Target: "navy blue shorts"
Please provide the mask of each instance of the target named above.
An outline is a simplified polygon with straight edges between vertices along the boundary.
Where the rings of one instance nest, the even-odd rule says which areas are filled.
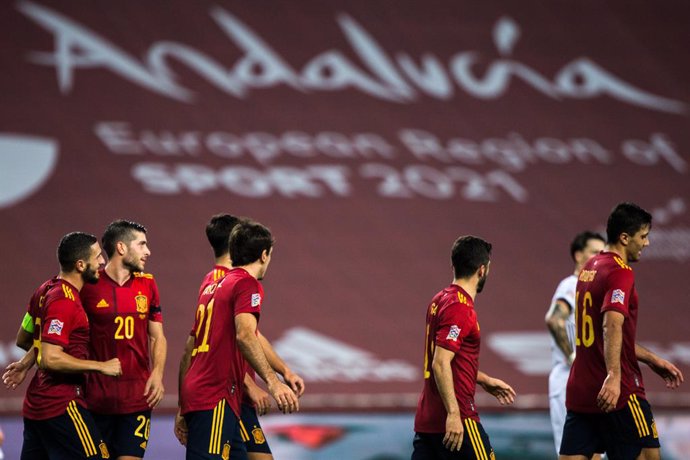
[[[188,430],[188,437],[186,449],[186,460],[227,460],[232,459],[244,460],[248,458],[245,444],[246,440],[241,433],[239,419],[225,400],[221,400],[213,409],[202,411],[195,411],[184,414]]]
[[[268,454],[272,453],[261,427],[256,409],[253,405],[243,403],[241,407],[240,429],[241,429],[243,437],[248,440],[245,443],[248,452],[264,453]]]
[[[495,455],[490,443],[489,438],[481,424],[470,419],[463,419],[464,433],[460,451],[451,451],[443,445],[444,433],[416,433],[413,442],[413,449],[412,460],[495,460]]]
[[[65,414],[45,420],[31,420],[24,417],[24,428],[21,460],[68,460],[91,459],[108,459],[112,457],[90,413],[72,400],[68,405]]]
[[[579,455],[590,456],[594,453],[606,452],[608,460],[635,460],[643,448],[660,448],[657,430],[650,405],[645,399],[632,395],[628,401],[627,406],[615,412],[587,414],[568,411],[566,418],[560,451],[561,455]]]
[[[127,414],[104,414],[92,413],[93,417],[99,429],[111,451],[112,458],[117,458],[120,456],[125,456],[144,457],[149,437],[151,418],[151,410]]]

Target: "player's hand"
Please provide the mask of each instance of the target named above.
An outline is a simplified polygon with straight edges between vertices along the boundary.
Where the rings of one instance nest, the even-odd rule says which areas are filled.
[[[494,396],[498,400],[501,405],[509,405],[513,403],[515,399],[516,393],[512,387],[500,379],[494,378],[489,378],[486,382],[481,384],[485,391]]]
[[[146,383],[145,387],[144,396],[146,397],[147,403],[149,407],[153,408],[157,406],[163,398],[164,392],[164,387],[162,381],[162,377],[159,373],[154,371],[150,376]]]
[[[621,392],[620,385],[620,376],[615,377],[612,372],[609,372],[597,397],[597,404],[600,409],[605,412],[609,412],[615,409]]]
[[[672,389],[678,388],[684,380],[682,372],[672,363],[660,357],[655,363],[648,363],[649,367],[665,381],[667,388]]]
[[[270,395],[262,389],[262,388],[255,384],[251,384],[249,385],[245,385],[245,390],[247,393],[247,395],[253,403],[257,411],[258,415],[264,415],[270,411],[271,404]]]
[[[188,430],[187,426],[186,421],[182,415],[181,415],[179,409],[175,417],[174,429],[174,433],[181,445],[186,446],[188,437]]]
[[[444,446],[451,451],[459,451],[463,441],[464,431],[461,418],[459,414],[454,414],[448,413],[446,421],[446,429],[443,441]]]
[[[269,392],[277,403],[279,410],[284,413],[291,413],[299,411],[299,403],[296,395],[290,387],[281,382],[276,378],[274,383],[268,385]]]
[[[114,358],[107,361],[101,362],[101,367],[100,372],[105,375],[109,376],[118,377],[122,374],[122,369],[120,361],[118,358]]]
[[[303,394],[305,390],[305,386],[304,381],[299,375],[292,372],[288,370],[283,377],[285,381],[290,387],[297,396],[299,397]]]
[[[25,365],[20,361],[10,363],[7,367],[2,379],[4,384],[6,388],[14,390],[24,381],[27,373],[30,367]]]

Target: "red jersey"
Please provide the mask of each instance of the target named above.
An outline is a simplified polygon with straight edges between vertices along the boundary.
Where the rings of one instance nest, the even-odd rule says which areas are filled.
[[[45,282],[34,291],[27,306],[27,312],[32,318],[35,325],[35,321],[40,315],[40,309],[44,306],[46,293],[55,283],[59,279],[56,277],[54,277]]]
[[[435,347],[439,346],[455,353],[451,363],[455,396],[459,405],[460,413],[463,419],[469,418],[479,422],[479,416],[476,410],[474,399],[478,369],[480,345],[480,330],[472,298],[460,286],[453,284],[436,294],[427,310],[424,361],[424,387],[419,399],[415,419],[415,432],[426,433],[445,433],[447,413],[437,387],[432,367]]]
[[[632,394],[644,398],[645,394],[642,376],[635,353],[635,341],[638,310],[638,298],[634,283],[634,272],[616,253],[603,252],[587,261],[579,275],[576,292],[576,358],[572,366],[567,386],[566,407],[576,412],[595,413],[601,412],[596,403],[597,396],[607,375],[604,357],[603,328],[603,319],[605,311],[616,311],[624,315],[625,319],[622,327],[623,339],[621,354],[621,393],[615,410],[622,409]]]
[[[86,394],[89,409],[95,413],[112,414],[126,414],[150,409],[144,395],[146,381],[150,377],[149,321],[162,322],[162,317],[158,289],[152,275],[144,273],[135,273],[121,286],[109,277],[105,271],[101,269],[99,281],[95,284],[86,284],[81,292],[82,302],[91,322],[91,356],[93,360],[106,361],[116,357],[121,361],[122,375],[116,379],[97,373],[88,374]]]
[[[264,294],[261,284],[243,268],[236,268],[229,271],[225,277],[218,282],[207,285],[199,298],[194,330],[195,340],[190,365],[182,383],[181,394],[181,414],[212,409],[221,399],[226,399],[236,415],[240,417],[240,397],[245,368],[245,361],[238,348],[236,339],[235,316],[241,313],[251,313],[259,317]]]
[[[38,344],[37,359],[39,365],[41,360],[41,344],[46,343],[62,347],[65,353],[82,360],[87,359],[89,352],[89,323],[79,297],[79,291],[68,282],[62,279],[53,279],[48,282],[48,288],[43,297],[44,301],[42,305],[38,301],[35,319],[34,343]],[[69,403],[73,400],[84,407],[83,389],[84,373],[64,373],[38,369],[34,375],[27,390],[23,408],[23,417],[34,420],[43,420],[64,414]]]
[[[213,270],[206,274],[201,284],[199,291],[199,297],[206,287],[211,284],[216,283],[224,278],[230,269],[221,265],[215,265]],[[242,403],[244,404],[253,405],[253,402],[246,392],[243,390],[245,386],[241,385],[240,386],[242,397]],[[255,371],[245,359],[245,373],[248,374],[254,381],[256,378]],[[197,326],[196,321],[190,333],[191,337],[195,335]]]

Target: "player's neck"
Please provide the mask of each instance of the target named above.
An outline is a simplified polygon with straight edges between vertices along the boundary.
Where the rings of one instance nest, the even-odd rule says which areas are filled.
[[[614,253],[620,257],[623,262],[623,263],[627,264],[627,255],[625,249],[625,247],[619,244],[610,244],[605,247],[605,251],[611,252]]]
[[[452,283],[459,286],[472,298],[473,302],[477,293],[477,288],[478,280],[473,277],[469,279],[454,279]]]
[[[107,275],[119,285],[121,286],[130,279],[132,275],[131,271],[116,259],[112,259],[105,265],[105,271]]]
[[[80,273],[76,272],[71,272],[67,273],[62,271],[59,272],[58,278],[65,280],[73,286],[79,291],[81,290],[84,284],[84,281]]]
[[[232,263],[230,258],[229,255],[223,255],[225,256],[217,257],[215,260],[215,265],[224,267],[228,269],[232,269]]]
[[[252,263],[247,265],[236,267],[233,268],[239,268],[243,269],[249,273],[250,275],[256,279],[258,279],[262,269],[262,264],[258,261],[256,261]]]

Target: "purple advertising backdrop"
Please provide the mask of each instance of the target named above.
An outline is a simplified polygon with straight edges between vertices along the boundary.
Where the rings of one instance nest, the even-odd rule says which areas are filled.
[[[127,218],[146,224],[153,253],[147,264],[160,288],[169,347],[164,407],[176,407],[176,367],[193,318],[198,284],[213,262],[202,228],[213,213],[224,212],[249,216],[271,227],[278,242],[265,283],[266,301],[260,326],[289,364],[308,380],[302,406],[314,409],[413,408],[421,386],[424,312],[432,295],[451,281],[449,247],[459,234],[478,234],[495,244],[488,288],[476,300],[483,338],[481,369],[514,384],[520,408],[545,408],[550,355],[543,318],[556,283],[572,271],[567,245],[583,229],[601,230],[614,203],[634,200],[655,214],[652,243],[635,269],[641,302],[637,339],[675,362],[690,376],[690,344],[687,308],[690,249],[689,120],[690,109],[689,10],[685,2],[642,3],[587,1],[575,5],[531,1],[516,3],[323,1],[240,3],[202,1],[100,2],[5,2],[0,5],[0,225],[4,322],[0,325],[2,366],[19,356],[13,340],[32,290],[56,272],[55,247],[62,234],[79,229],[100,235],[111,219]],[[690,385],[668,392],[654,373],[644,371],[652,405],[690,408]],[[17,411],[24,389],[12,392],[0,389],[0,411]],[[482,394],[478,400],[487,407],[495,404]]]

